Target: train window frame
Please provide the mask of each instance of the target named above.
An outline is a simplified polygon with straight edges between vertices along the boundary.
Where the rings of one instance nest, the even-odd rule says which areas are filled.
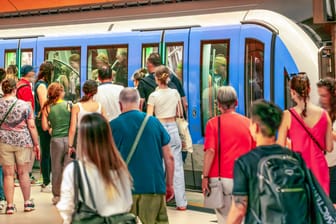
[[[319,75],[319,79],[322,79],[327,77],[336,78],[335,69],[335,64],[334,60],[335,54],[334,55],[332,46],[324,46],[320,48],[319,47],[318,56],[318,61]],[[329,74],[326,73],[329,72]],[[326,69],[324,68],[327,67]]]
[[[148,47],[158,48],[158,51],[155,53],[159,53],[159,45],[160,47],[159,43],[145,43],[147,44],[142,44],[141,47],[141,67],[143,68],[147,68],[146,62],[147,60],[144,50],[144,48],[150,48]]]
[[[205,123],[204,121],[204,113],[203,108],[204,104],[203,99],[203,80],[202,82],[203,76],[203,59],[204,61],[203,55],[203,51],[204,45],[211,44],[222,44],[226,45],[226,63],[227,81],[226,81],[228,86],[230,82],[230,46],[231,42],[230,38],[226,38],[228,39],[205,40],[201,40],[200,43],[200,77],[199,75],[200,81],[199,79],[200,85],[200,103],[201,117],[200,115],[201,120],[201,124],[202,136],[206,135],[205,134],[205,130],[206,124],[213,116],[208,118],[208,119]],[[216,102],[215,104],[217,106],[218,106]]]
[[[129,44],[125,43],[126,44],[118,44],[112,45],[114,44],[108,45],[103,45],[87,46],[86,66],[86,80],[89,80],[89,73],[88,62],[90,54],[90,50],[99,49],[101,49],[106,48],[104,49],[111,48],[117,49],[122,48],[126,48],[127,50],[126,55],[127,53],[127,66],[129,63]],[[128,65],[127,68],[127,75],[129,74],[128,69]],[[126,87],[129,85],[127,84],[128,85],[124,87]],[[128,76],[127,79],[128,81]]]
[[[43,59],[45,61],[50,61],[50,59],[48,57],[48,53],[51,51],[74,51],[78,52],[79,56],[80,56],[79,65],[79,70],[78,74],[79,78],[79,83],[80,89],[78,90],[77,88],[77,84],[75,83],[76,84],[75,89],[75,93],[71,93],[70,91],[72,90],[68,90],[70,95],[68,97],[66,93],[65,99],[67,100],[76,101],[80,99],[81,91],[81,81],[82,65],[81,61],[82,59],[82,55],[81,46],[68,46],[64,47],[46,47],[42,50],[44,50],[43,55],[44,56]],[[68,61],[67,63],[70,67],[70,63]],[[51,62],[54,64],[52,60]],[[52,80],[53,82],[56,80]],[[55,73],[55,68],[54,71]]]
[[[248,71],[247,66],[249,64],[247,58],[249,52],[247,52],[247,47],[249,43],[248,42],[250,41],[261,43],[263,48],[263,52],[262,71],[262,76],[263,78],[261,87],[262,91],[261,93],[262,93],[261,97],[257,98],[258,99],[262,99],[264,98],[265,88],[265,49],[265,43],[258,39],[254,38],[245,38],[244,43],[244,104],[245,114],[246,116],[250,116],[250,110],[252,102],[256,100],[257,99],[250,100],[249,90],[253,88],[249,86],[250,82],[249,77],[247,74]]]
[[[165,50],[166,53],[165,58],[166,65],[172,72],[180,81],[183,86],[184,80],[183,67],[184,63],[185,49],[184,42],[167,42],[165,46],[166,49]],[[180,79],[176,73],[176,71],[169,67],[168,64],[168,47],[173,47],[177,47],[181,46],[182,48],[182,58],[181,56],[182,62],[182,78]],[[177,67],[176,65],[176,67],[175,70]]]
[[[8,64],[6,63],[7,55],[6,57],[7,53],[16,53],[17,51],[17,49],[6,49],[4,52],[4,66],[5,68],[7,64],[7,68],[10,64]],[[32,60],[34,56],[34,49],[32,48],[23,48],[25,49],[20,49],[21,53],[21,67],[22,65],[22,53],[29,52],[33,53],[32,54]],[[33,59],[31,65],[33,66]],[[18,66],[17,64],[14,65]]]

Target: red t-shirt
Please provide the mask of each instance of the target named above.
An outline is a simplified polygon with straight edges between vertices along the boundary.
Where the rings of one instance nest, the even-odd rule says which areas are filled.
[[[250,133],[249,129],[250,121],[249,119],[237,113],[229,113],[227,114],[223,114],[220,116],[221,122],[220,134],[221,146],[221,159],[220,163],[221,167],[220,177],[233,178],[233,173],[234,161],[242,155],[250,151],[255,145]],[[210,177],[218,177],[219,173],[218,168],[218,116],[209,120],[206,126],[204,148],[204,152],[211,148],[215,150],[215,156],[208,175]]]
[[[33,110],[34,110],[34,98],[32,92],[32,88],[30,82],[24,79],[20,79],[16,86],[17,88],[17,98],[27,102],[30,102]]]

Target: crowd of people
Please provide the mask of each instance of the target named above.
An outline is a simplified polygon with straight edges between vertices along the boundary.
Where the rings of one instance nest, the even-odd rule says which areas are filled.
[[[124,87],[113,81],[113,69],[100,54],[97,58],[101,63],[97,70],[97,80],[87,80],[82,87],[83,97],[76,103],[63,99],[68,92],[75,94],[72,89],[67,90],[61,82],[51,82],[53,75],[53,64],[47,61],[41,64],[36,79],[34,68],[27,64],[20,68],[21,78],[16,80],[13,76],[14,68],[9,73],[0,68],[1,93],[0,106],[0,207],[7,214],[13,214],[16,210],[14,203],[14,179],[18,178],[24,201],[24,211],[29,212],[35,209],[34,201],[30,198],[30,175],[35,158],[40,160],[42,177],[41,192],[52,192],[52,202],[58,209],[65,223],[71,223],[83,206],[76,205],[77,200],[92,210],[94,216],[116,220],[139,219],[144,223],[168,223],[166,202],[175,198],[177,211],[185,211],[188,205],[186,196],[183,164],[186,154],[182,154],[182,144],[176,121],[179,117],[186,117],[188,105],[180,80],[165,66],[161,65],[160,54],[152,53],[147,60],[147,71],[142,68],[133,74],[134,88]],[[301,183],[300,175],[296,176],[298,170],[310,169],[325,194],[336,204],[336,154],[333,150],[335,146],[336,94],[336,81],[330,77],[317,82],[320,106],[314,105],[310,100],[310,83],[307,74],[299,73],[291,78],[288,84],[295,106],[284,111],[272,103],[259,99],[252,104],[250,118],[235,112],[238,102],[236,91],[226,83],[216,89],[216,99],[219,115],[209,119],[206,124],[204,142],[204,160],[202,176],[202,189],[205,199],[215,192],[219,186],[224,197],[215,210],[219,223],[252,223],[277,223],[278,218],[290,223],[294,216],[295,223],[310,223],[309,210],[304,197],[296,206],[307,209],[284,209],[280,212],[270,213],[261,194],[261,188],[267,193],[269,181],[263,186],[260,182],[275,175],[281,182],[289,181],[275,167],[285,166],[284,173],[297,178],[295,183]],[[289,184],[287,189],[278,189],[302,194],[301,184],[292,189]],[[215,59],[225,65],[225,58],[221,56]],[[286,156],[288,163],[281,161]],[[296,196],[290,195],[295,203]],[[290,169],[294,163],[297,169]],[[77,58],[72,56],[75,63]]]

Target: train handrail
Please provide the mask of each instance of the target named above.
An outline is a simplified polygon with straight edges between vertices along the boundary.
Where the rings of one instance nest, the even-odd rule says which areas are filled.
[[[252,24],[259,25],[269,30],[274,34],[278,35],[279,34],[279,30],[276,27],[269,23],[262,20],[244,20],[240,22],[242,23],[240,24]]]
[[[137,31],[144,32],[157,31],[168,30],[185,29],[189,29],[194,28],[201,27],[201,25],[189,25],[187,26],[179,26],[165,27],[161,27],[145,28],[133,29],[131,30],[132,32]]]

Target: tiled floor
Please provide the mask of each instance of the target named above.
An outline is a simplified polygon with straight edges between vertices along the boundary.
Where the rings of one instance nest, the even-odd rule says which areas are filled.
[[[10,215],[0,214],[0,224],[61,224],[62,221],[55,206],[52,205],[51,201],[52,193],[40,193],[40,186],[32,186],[32,197],[36,205],[36,210],[32,212],[28,213],[23,213],[23,200],[19,186],[15,188],[15,193],[14,200],[16,205],[17,211],[14,215],[8,216]],[[171,224],[211,224],[216,223],[216,217],[213,213],[195,211],[191,210],[183,211],[176,211],[174,207],[169,207],[168,210],[169,220]],[[188,192],[187,197],[191,204],[194,206],[201,204],[202,196],[198,193],[192,193]]]

